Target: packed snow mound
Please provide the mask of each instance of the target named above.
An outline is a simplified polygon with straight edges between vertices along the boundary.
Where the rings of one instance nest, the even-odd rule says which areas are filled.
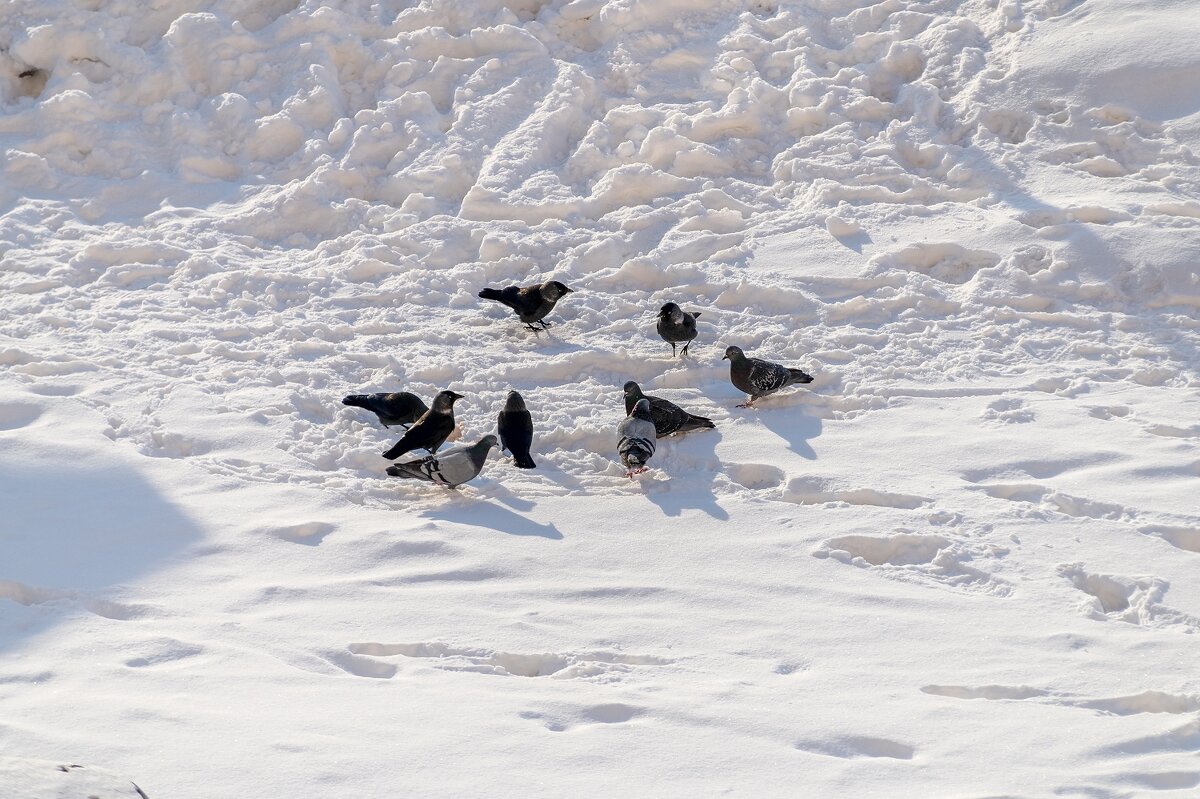
[[[113,437],[133,439],[143,453],[204,458],[214,468],[241,473],[206,431],[163,421],[170,408],[220,394],[219,412],[250,417],[278,432],[276,443],[316,471],[295,478],[322,484],[375,477],[375,443],[364,448],[362,423],[327,400],[344,390],[409,388],[428,395],[453,383],[489,408],[511,386],[536,392],[548,448],[577,470],[605,469],[607,442],[593,433],[615,388],[631,377],[655,387],[713,390],[644,360],[659,349],[641,333],[645,310],[680,297],[706,308],[700,345],[734,343],[811,369],[810,352],[825,360],[817,385],[843,385],[832,414],[873,406],[881,377],[950,380],[1028,373],[1007,351],[1045,325],[1067,329],[1131,373],[1187,383],[1186,350],[1145,352],[1140,334],[1103,320],[1147,304],[1188,314],[1200,304],[1197,159],[1159,113],[1149,119],[1095,97],[1005,105],[1014,85],[1038,89],[1020,65],[1039,61],[1088,6],[885,2],[475,2],[444,0],[416,5],[297,3],[106,3],[89,9],[31,1],[12,4],[4,33],[0,141],[6,149],[4,279],[17,329],[5,359],[30,376],[111,370],[104,363],[139,363],[161,409],[114,414]],[[479,287],[555,276],[579,289],[557,311],[569,339],[530,342],[474,297]],[[806,277],[771,257],[777,240],[801,245],[836,277]],[[946,333],[930,346],[914,340],[913,314]],[[72,340],[68,363],[39,342]],[[71,304],[71,326],[37,308]],[[1031,194],[1030,184],[1054,174],[1052,197]],[[477,356],[499,335],[512,346]],[[877,327],[873,344],[850,330]]]

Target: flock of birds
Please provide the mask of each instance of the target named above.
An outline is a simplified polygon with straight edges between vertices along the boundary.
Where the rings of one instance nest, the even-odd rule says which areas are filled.
[[[393,464],[386,471],[391,476],[424,480],[454,488],[475,478],[481,471],[491,449],[499,444],[512,455],[517,468],[537,468],[530,452],[533,442],[533,421],[521,394],[511,390],[498,417],[498,435],[484,435],[478,442],[437,453],[455,429],[454,403],[464,395],[445,389],[437,394],[428,408],[418,395],[408,392],[357,394],[343,397],[343,404],[372,411],[384,426],[401,425],[406,431],[398,442],[382,455],[391,461],[417,449],[430,452],[422,459]],[[710,419],[689,413],[666,399],[644,394],[637,382],[629,381],[623,386],[626,416],[617,427],[617,450],[629,478],[646,471],[658,438],[716,426]],[[746,356],[740,348],[730,345],[722,359],[729,359],[731,384],[750,397],[736,407],[753,407],[753,402],[791,385],[809,383],[814,379],[802,370]],[[549,327],[545,319],[560,299],[573,290],[557,280],[539,285],[480,290],[478,297],[498,301],[513,310],[524,325],[537,334]],[[701,312],[685,312],[675,302],[667,302],[657,314],[657,333],[672,346],[673,355],[688,355],[688,348],[697,336],[696,319]]]

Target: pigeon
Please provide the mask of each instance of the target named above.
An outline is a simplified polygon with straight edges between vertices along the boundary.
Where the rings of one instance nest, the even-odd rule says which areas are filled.
[[[696,320],[700,315],[700,311],[686,312],[673,302],[667,302],[658,312],[657,331],[662,339],[672,345],[673,358],[676,354],[676,343],[684,343],[682,354],[687,356],[690,343],[697,337]]]
[[[533,432],[532,419],[521,395],[515,391],[510,391],[504,408],[498,415],[498,429],[503,449],[508,450],[513,456],[515,465],[519,468],[526,469],[536,468],[536,464],[530,455]]]
[[[741,349],[735,346],[729,346],[722,358],[730,360],[730,380],[735,387],[751,396],[748,400],[736,407],[753,407],[753,403],[759,398],[772,394],[789,385],[810,383],[814,378],[803,371],[755,358],[747,358]]]
[[[526,287],[510,286],[503,289],[485,288],[478,293],[478,297],[497,301],[512,309],[526,326],[535,332],[545,329],[550,325],[542,319],[552,311],[557,301],[572,290],[559,281],[549,281],[544,284]]]
[[[427,449],[432,455],[442,445],[453,431],[455,426],[453,411],[453,403],[464,396],[445,389],[434,398],[431,409],[426,412],[413,424],[396,444],[382,455],[386,459],[394,459],[414,449]]]
[[[649,402],[651,415],[658,439],[676,433],[684,433],[700,429],[715,428],[715,424],[708,418],[692,415],[670,401],[651,395],[645,395],[635,381],[628,381],[623,386],[627,414],[631,411],[639,400],[644,399]]]
[[[656,430],[651,414],[650,401],[644,398],[637,401],[629,414],[619,425],[617,431],[619,437],[618,449],[622,462],[627,468],[626,477],[630,478],[647,470],[646,464],[654,454],[656,446]]]
[[[388,475],[408,479],[420,479],[454,488],[475,478],[481,471],[491,448],[498,444],[496,436],[488,434],[472,445],[454,447],[439,455],[431,455],[419,460],[392,465],[386,469]]]
[[[425,403],[415,394],[406,392],[348,395],[341,400],[344,405],[363,408],[375,413],[383,426],[400,425],[406,429],[421,417],[428,409]]]

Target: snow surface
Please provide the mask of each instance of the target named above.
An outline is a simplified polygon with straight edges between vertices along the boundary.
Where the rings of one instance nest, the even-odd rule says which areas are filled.
[[[1195,796],[1200,789],[1200,584],[1200,47],[1200,16],[1192,0],[428,0],[422,3],[296,0],[8,0],[0,10],[0,761],[5,797],[55,797],[76,764],[118,796],[134,781],[155,799],[250,796],[1021,796]],[[396,437],[339,400],[347,392],[461,391],[457,412],[466,441],[491,431],[508,388],[522,391],[535,418],[537,470],[520,471],[498,456],[460,492],[385,478],[380,454]],[[716,421],[718,429],[663,441],[642,480],[626,481],[614,454],[627,379]],[[727,344],[814,373],[815,382],[740,411],[721,354]],[[577,289],[555,309],[551,334],[534,337],[478,288],[554,278]],[[692,360],[674,360],[654,332],[654,312],[669,299],[703,312]]]

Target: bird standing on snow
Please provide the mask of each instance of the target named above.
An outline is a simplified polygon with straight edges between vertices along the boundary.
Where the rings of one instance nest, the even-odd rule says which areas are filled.
[[[559,281],[549,281],[544,284],[526,287],[510,286],[503,289],[485,288],[478,293],[478,297],[497,301],[512,309],[526,326],[535,332],[539,332],[538,324],[543,331],[550,325],[542,319],[552,311],[557,301],[572,290]]]
[[[676,433],[684,433],[699,429],[715,428],[715,424],[708,418],[691,414],[669,401],[652,395],[645,395],[636,381],[628,381],[623,386],[626,412],[631,412],[638,401],[644,399],[649,402],[651,416],[656,432],[656,436],[660,438]]]
[[[407,428],[420,418],[428,409],[425,403],[415,394],[408,392],[395,392],[352,395],[344,397],[342,401],[344,405],[364,408],[376,414],[381,424],[385,427],[397,424]]]
[[[683,343],[682,354],[687,355],[690,344],[697,336],[696,320],[701,312],[685,312],[676,303],[668,302],[658,312],[657,331],[662,339],[672,345],[673,358],[676,354],[676,343]]]
[[[481,471],[491,448],[497,445],[497,438],[493,435],[486,435],[473,445],[455,447],[448,450],[441,455],[432,455],[420,460],[388,466],[387,473],[392,476],[408,479],[421,479],[454,488],[475,478]]]
[[[618,449],[622,462],[627,468],[626,476],[630,478],[647,470],[646,465],[655,452],[656,444],[656,430],[652,419],[649,400],[643,398],[636,402],[632,411],[618,426]]]
[[[810,383],[814,379],[802,370],[788,367],[756,358],[747,358],[739,347],[729,346],[722,358],[730,360],[730,380],[735,387],[750,395],[748,400],[736,407],[753,407],[753,403],[759,398],[772,394],[789,385]]]
[[[464,396],[445,389],[435,397],[431,408],[418,419],[395,445],[383,454],[383,458],[394,459],[414,449],[426,449],[432,454],[440,447],[454,430],[455,422],[453,411],[454,402]]]
[[[536,468],[536,464],[530,456],[533,432],[532,419],[521,395],[515,391],[509,391],[505,406],[498,416],[498,429],[503,448],[512,454],[516,467],[525,469]]]

